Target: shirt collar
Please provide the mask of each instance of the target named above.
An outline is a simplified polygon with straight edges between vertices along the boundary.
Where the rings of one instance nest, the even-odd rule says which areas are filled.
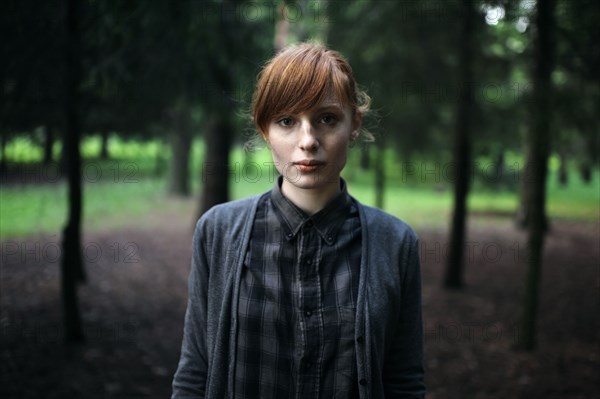
[[[294,238],[304,225],[314,225],[319,234],[327,244],[332,245],[335,243],[339,230],[349,215],[353,212],[357,212],[357,209],[351,197],[348,193],[346,184],[344,180],[340,177],[340,192],[322,209],[310,217],[283,195],[281,191],[281,185],[283,181],[283,177],[279,176],[271,192],[271,200],[274,206],[275,212],[281,223],[286,237],[288,241]]]

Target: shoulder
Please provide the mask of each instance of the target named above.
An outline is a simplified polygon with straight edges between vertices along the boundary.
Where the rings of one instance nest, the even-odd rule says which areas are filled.
[[[356,200],[361,217],[361,222],[365,223],[370,240],[382,240],[381,243],[389,242],[389,239],[401,239],[404,243],[418,244],[418,236],[409,224],[399,218],[380,209],[365,205]]]
[[[239,212],[243,212],[251,210],[256,204],[260,198],[263,194],[253,196],[216,205],[209,209],[201,218],[209,219],[214,218],[231,217],[235,217]]]
[[[224,232],[238,229],[252,221],[259,199],[266,194],[261,194],[245,198],[216,205],[211,208],[200,217],[196,225],[196,232],[207,232],[211,230]]]

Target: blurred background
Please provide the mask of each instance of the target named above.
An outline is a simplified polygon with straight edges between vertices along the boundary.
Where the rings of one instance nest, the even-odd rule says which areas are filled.
[[[193,227],[198,217],[214,204],[268,191],[277,177],[267,148],[256,140],[248,111],[259,68],[284,45],[309,40],[323,43],[346,55],[362,88],[372,97],[372,111],[364,123],[377,140],[352,147],[344,173],[351,195],[366,204],[379,207],[409,222],[420,236],[423,283],[426,380],[429,398],[591,398],[600,395],[599,365],[600,290],[600,81],[599,2],[592,0],[464,0],[233,1],[5,0],[0,6],[0,72],[2,99],[0,106],[0,396],[4,398],[167,398],[180,351]]]

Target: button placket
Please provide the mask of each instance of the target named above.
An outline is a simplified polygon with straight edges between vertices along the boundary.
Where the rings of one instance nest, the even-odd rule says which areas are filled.
[[[319,310],[320,286],[318,273],[320,237],[317,233],[312,220],[307,220],[300,231],[299,249],[300,253],[298,259],[300,270],[299,276],[301,280],[300,284],[301,290],[300,310],[304,320],[302,324],[304,328],[303,357],[300,366],[301,373],[297,381],[300,397],[313,397],[318,390],[318,378],[317,374],[320,366],[319,349],[323,344],[321,318],[317,314]]]

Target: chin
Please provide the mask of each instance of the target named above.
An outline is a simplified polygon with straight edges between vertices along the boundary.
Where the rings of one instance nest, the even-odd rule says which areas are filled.
[[[287,179],[288,183],[295,187],[303,189],[317,189],[329,187],[332,184],[339,184],[339,177],[327,177],[316,175],[310,175],[306,174],[308,175],[303,175],[298,178],[292,179]]]

